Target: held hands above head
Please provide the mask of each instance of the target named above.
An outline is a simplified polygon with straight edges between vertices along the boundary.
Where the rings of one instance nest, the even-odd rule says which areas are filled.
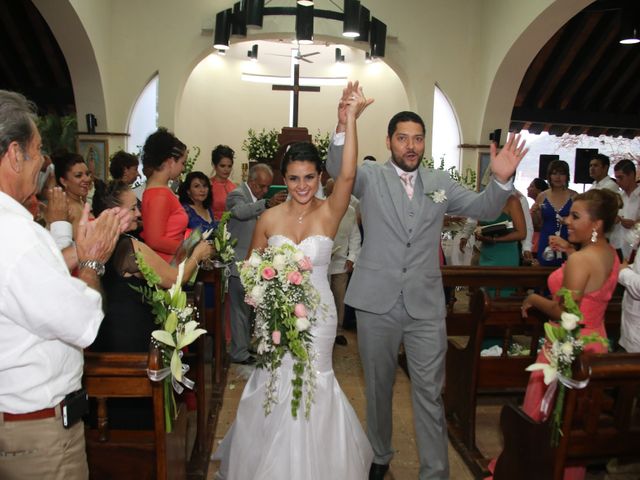
[[[48,201],[45,209],[44,216],[46,221],[49,225],[57,221],[69,221],[69,206],[65,191],[60,187],[56,187],[48,189]]]
[[[374,102],[374,99],[368,99],[364,96],[362,88],[359,85],[359,81],[349,82],[347,86],[343,91],[342,96],[338,105],[338,125],[336,131],[337,133],[345,131],[348,118],[357,119],[360,115],[370,104]]]
[[[493,141],[490,146],[490,154],[491,158],[490,167],[495,178],[501,183],[507,183],[514,173],[517,167],[522,159],[529,150],[525,146],[526,142],[522,140],[519,134],[510,133],[506,143],[498,154],[496,145]]]

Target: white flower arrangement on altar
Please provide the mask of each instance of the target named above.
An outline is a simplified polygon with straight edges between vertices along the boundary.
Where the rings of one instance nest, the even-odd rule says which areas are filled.
[[[153,381],[164,381],[165,413],[165,424],[167,432],[171,432],[173,420],[177,417],[177,411],[175,399],[173,395],[174,390],[179,394],[186,388],[193,389],[195,383],[184,375],[189,371],[189,366],[182,363],[182,349],[189,345],[207,331],[197,328],[198,322],[193,318],[197,316],[197,311],[187,303],[186,293],[182,289],[182,279],[184,271],[185,260],[179,266],[176,281],[167,291],[159,287],[160,278],[154,270],[145,262],[143,256],[137,252],[136,261],[141,272],[147,282],[147,286],[131,287],[142,294],[145,301],[151,305],[156,323],[163,328],[152,332],[152,341],[160,348],[162,365],[160,370],[148,370],[148,376]]]
[[[264,405],[265,414],[268,415],[277,401],[277,371],[285,354],[290,353],[294,362],[293,369],[291,411],[293,417],[297,418],[301,400],[305,402],[305,418],[309,417],[315,389],[315,374],[312,364],[313,359],[311,327],[315,322],[313,314],[319,304],[319,294],[310,281],[312,266],[310,259],[300,250],[289,244],[285,244],[279,247],[268,247],[261,254],[254,250],[249,259],[238,263],[241,282],[246,292],[245,301],[256,309],[255,333],[257,340],[257,366],[268,370],[271,375],[267,383]]]
[[[572,296],[571,291],[563,287],[555,295],[563,298],[564,311],[561,315],[561,320],[560,324],[545,323],[544,327],[547,340],[543,347],[543,352],[549,363],[534,363],[525,370],[530,371],[542,370],[544,377],[544,383],[549,386],[542,401],[541,410],[547,416],[557,388],[558,392],[552,417],[551,434],[551,446],[556,447],[562,434],[562,415],[564,403],[565,387],[576,389],[585,388],[588,383],[588,379],[580,382],[572,379],[572,367],[574,362],[584,350],[584,345],[596,342],[608,345],[608,340],[595,333],[580,337],[583,315]]]

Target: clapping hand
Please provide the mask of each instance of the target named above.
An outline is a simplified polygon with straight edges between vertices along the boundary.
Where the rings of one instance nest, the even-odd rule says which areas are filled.
[[[48,190],[48,201],[44,212],[44,216],[47,223],[50,224],[57,221],[69,221],[69,205],[64,190],[60,187],[55,187]]]
[[[522,158],[527,154],[529,148],[525,148],[525,141],[521,139],[521,135],[510,133],[506,143],[499,153],[497,153],[497,146],[493,141],[490,146],[490,154],[491,158],[490,167],[493,174],[498,181],[505,184],[513,175]]]
[[[104,264],[108,261],[115,246],[119,235],[121,231],[122,217],[123,209],[115,208],[106,210],[95,220],[89,223],[89,205],[86,204],[79,222],[76,238],[77,257],[79,261],[94,260]],[[126,218],[130,218],[128,212],[124,211],[126,214]]]

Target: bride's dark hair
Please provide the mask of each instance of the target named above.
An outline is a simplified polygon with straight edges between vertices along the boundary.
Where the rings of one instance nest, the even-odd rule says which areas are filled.
[[[280,170],[283,176],[285,176],[288,165],[294,161],[304,161],[313,163],[318,173],[322,173],[322,163],[316,146],[309,142],[298,142],[290,145],[283,157]]]

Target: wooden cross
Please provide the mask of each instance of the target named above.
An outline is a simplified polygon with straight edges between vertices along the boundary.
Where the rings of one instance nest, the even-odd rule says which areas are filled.
[[[293,81],[293,85],[272,85],[272,90],[277,91],[292,91],[293,95],[293,108],[292,123],[291,127],[298,127],[299,94],[299,92],[319,92],[321,87],[315,86],[302,86],[299,84],[300,74],[300,66],[297,62],[294,64]]]

